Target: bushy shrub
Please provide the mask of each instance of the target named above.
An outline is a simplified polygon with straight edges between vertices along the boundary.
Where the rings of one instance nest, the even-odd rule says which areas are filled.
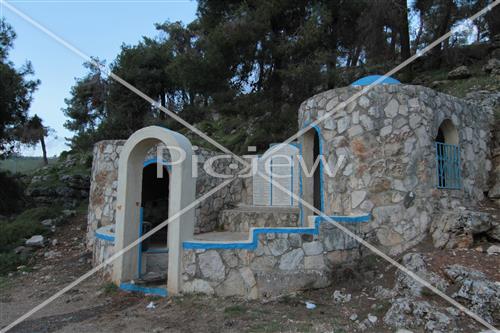
[[[18,255],[12,252],[7,252],[9,253],[0,253],[0,276],[3,275],[7,274],[8,272],[16,270],[17,267],[26,263],[27,258],[24,257],[20,255]]]
[[[0,215],[9,215],[17,212],[21,210],[24,205],[25,201],[24,193],[23,188],[24,187],[22,183],[17,176],[11,174],[10,172],[0,171]]]
[[[19,215],[12,221],[4,221],[0,223],[0,252],[12,250],[15,247],[22,244],[23,240],[37,234],[43,234],[47,232],[47,228],[39,223],[45,219],[54,218],[60,214],[61,210],[47,207],[39,207],[31,209],[25,211]]]

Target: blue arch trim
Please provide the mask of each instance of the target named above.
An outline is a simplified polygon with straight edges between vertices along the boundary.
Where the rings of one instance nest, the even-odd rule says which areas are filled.
[[[149,165],[153,164],[158,163],[158,162],[157,158],[153,158],[148,160],[143,163],[143,167],[149,166]],[[167,168],[168,172],[171,172],[171,168],[172,168],[168,161],[164,160],[160,163],[163,165]]]
[[[187,241],[183,242],[183,249],[239,249],[254,250],[257,248],[259,240],[258,234],[278,233],[281,234],[285,233],[319,235],[319,227],[322,222],[327,220],[323,217],[319,216],[314,219],[315,227],[285,228],[253,228],[250,239],[245,241],[227,242],[219,242],[211,241],[213,242],[199,241]],[[337,222],[355,223],[364,222],[369,222],[371,218],[371,214],[355,216],[329,216],[328,218]]]

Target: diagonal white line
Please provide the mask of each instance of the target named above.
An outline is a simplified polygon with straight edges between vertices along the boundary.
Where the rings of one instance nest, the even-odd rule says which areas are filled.
[[[20,317],[7,326],[1,329],[0,333],[5,333],[43,308],[61,296],[65,293],[91,276],[103,268],[108,265],[128,251],[136,246],[170,223],[172,221],[178,218],[188,211],[196,207],[200,203],[205,200],[218,191],[226,186],[238,177],[234,177],[223,182],[199,198],[194,201],[166,220],[128,245],[100,264],[81,276],[35,307],[31,310]]]
[[[306,125],[303,129],[301,129],[296,133],[280,144],[274,146],[269,150],[269,154],[278,150],[285,145],[290,143],[300,137],[316,125],[333,115],[336,112],[342,109],[361,96],[371,90],[377,85],[383,82],[387,78],[393,75],[441,43],[452,35],[455,31],[451,30],[414,55],[403,62],[385,74],[369,85],[366,86],[358,92],[353,95],[345,101],[340,103],[333,109],[311,123]],[[487,12],[491,10],[500,3],[500,0],[497,0],[492,3],[468,18],[467,21],[473,21]]]
[[[151,105],[159,109],[167,114],[181,124],[222,151],[234,157],[239,162],[247,166],[248,166],[248,162],[241,158],[194,126],[189,123],[175,113],[167,109],[155,100],[114,73],[81,50],[61,37],[54,33],[43,25],[36,21],[26,14],[10,4],[10,3],[4,0],[0,0],[0,3],[6,7],[46,34],[57,42],[61,44],[86,61],[90,62],[95,66],[99,68],[110,77],[145,100]]]
[[[11,5],[7,5],[8,8],[15,12],[36,27],[37,27],[46,33],[58,42],[63,44],[74,52],[81,56],[83,55],[85,60],[93,62],[95,61],[76,48],[48,30],[37,22],[32,19],[28,16],[21,12]],[[453,32],[449,32],[436,41],[431,44],[421,52],[414,56],[408,59],[404,62],[378,80],[373,83],[372,85],[365,88],[362,91],[356,98],[358,98],[362,93],[366,93],[369,89],[368,88],[378,83],[385,78],[395,73],[415,59],[431,49],[437,45],[443,40],[449,37]],[[223,151],[231,155],[236,159],[247,166],[250,166],[247,162],[210,138],[200,131],[195,128],[190,124],[186,123],[188,128],[189,128],[199,135],[203,137],[210,142]],[[420,279],[420,278],[403,266],[400,265],[382,252],[378,251],[381,253],[374,252],[381,256],[385,259],[391,259],[390,263],[394,265],[400,269],[404,272],[410,272],[412,277],[415,278]],[[159,108],[163,111],[172,116],[177,120],[183,120],[175,114],[171,112],[165,108],[161,107],[157,102],[145,95],[147,101]],[[500,0],[497,0],[491,4],[468,19],[471,20],[475,19],[481,15],[483,15],[486,11],[490,10],[495,6],[499,4]],[[472,312],[464,308],[469,315],[473,316],[475,315],[474,319],[479,318],[478,321],[484,324],[485,321],[483,320],[476,315]],[[326,115],[315,122],[318,123],[330,116],[333,112],[330,112],[330,114],[324,114]],[[439,295],[439,290],[435,289],[431,289],[432,285],[428,284],[425,280],[422,280],[424,285],[427,283],[430,289],[434,291]],[[305,133],[308,129],[304,130],[298,135],[294,138],[290,139],[284,142],[290,142],[301,135]],[[363,240],[365,246],[372,250],[376,248]],[[342,230],[348,234],[351,232],[347,229],[342,229],[342,226],[336,225]],[[348,101],[344,102],[337,107],[345,107]],[[158,230],[160,230],[155,228],[151,232],[148,237]],[[463,308],[462,304],[457,303],[456,307]],[[331,223],[337,223],[326,216],[327,220],[329,219]],[[5,0],[0,0],[1,3],[6,4]],[[276,146],[276,148],[283,145],[284,143]],[[454,300],[449,298],[453,305]],[[305,206],[309,205],[308,203],[304,203]],[[325,215],[319,212],[324,218]],[[313,126],[313,124],[310,124],[309,128]],[[299,201],[303,202],[303,200],[299,198]],[[277,184],[279,189],[281,185]],[[276,185],[272,180],[271,183]],[[314,207],[310,208],[315,211]],[[96,65],[100,67],[100,63]],[[295,196],[293,193],[290,195]],[[355,99],[353,97],[351,101]],[[447,297],[444,293],[443,295]],[[357,236],[351,233],[352,235]],[[137,89],[137,91],[141,91]],[[140,96],[144,98],[144,96]],[[215,142],[215,144],[211,142]],[[367,244],[371,246],[367,246]],[[191,129],[193,128],[196,130]],[[396,266],[399,265],[400,267]],[[489,327],[488,325],[485,326]]]
[[[427,281],[396,261],[373,245],[369,243],[338,222],[329,217],[309,203],[305,201],[297,195],[259,171],[257,171],[257,174],[262,177],[275,186],[284,193],[291,196],[300,203],[310,209],[319,216],[335,226],[346,234],[354,239],[377,255],[379,256],[409,276],[441,297],[445,300],[465,313],[478,322],[492,330],[499,331],[486,321],[476,314],[438,289]]]

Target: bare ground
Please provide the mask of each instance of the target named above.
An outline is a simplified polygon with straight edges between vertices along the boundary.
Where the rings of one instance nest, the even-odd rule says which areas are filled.
[[[318,290],[308,291],[270,300],[248,301],[237,298],[216,298],[197,295],[180,297],[158,298],[120,292],[95,275],[14,328],[11,332],[232,332],[356,332],[359,325],[348,318],[355,313],[361,321],[371,314],[378,318],[374,327],[368,328],[365,332],[394,332],[395,330],[383,324],[383,317],[390,305],[387,300],[377,300],[373,295],[373,288],[380,285],[390,289],[394,284],[394,269],[380,259],[369,256],[356,266],[340,268],[335,273],[334,287]],[[79,216],[70,223],[58,229],[52,238],[59,239],[58,244],[38,251],[36,259],[30,269],[18,272],[4,281],[0,287],[0,327],[4,327],[90,269],[90,256],[84,252],[84,242],[86,221],[84,216]],[[432,257],[430,268],[438,272],[447,265],[456,263],[479,269],[496,281],[500,280],[499,256],[489,256],[475,249],[463,250],[434,250],[430,244],[423,243],[417,250]],[[462,332],[478,332],[483,328],[463,314],[459,318],[459,326]],[[335,289],[352,294],[352,300],[345,304],[336,304],[331,297]],[[445,305],[444,301],[433,295],[426,295],[425,299],[435,304]],[[46,251],[54,251],[61,255],[51,258],[43,257]],[[318,306],[313,310],[306,309],[306,300]],[[153,301],[154,309],[146,308]]]

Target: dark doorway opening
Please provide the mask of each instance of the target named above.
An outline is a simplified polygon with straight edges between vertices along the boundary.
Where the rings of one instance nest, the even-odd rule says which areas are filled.
[[[157,165],[155,162],[144,167],[143,171],[142,192],[141,205],[143,212],[142,211],[143,227],[142,234],[150,230],[166,220],[168,217],[169,193],[169,175],[165,165],[163,168],[163,177],[161,178],[157,177]],[[143,242],[142,250],[146,252],[149,248],[156,247],[166,247],[167,245],[168,226],[165,226]]]
[[[313,190],[313,200],[314,206],[317,210],[321,211],[322,208],[321,205],[321,161],[319,161],[317,166],[314,171]],[[314,136],[313,153],[313,165],[318,159],[320,155],[320,140],[319,135],[317,131],[313,129]],[[316,213],[313,215],[317,215]]]
[[[437,166],[438,172],[437,170],[438,180],[437,178],[438,183],[438,187],[446,187],[445,166],[445,154],[444,156],[445,146],[443,145],[445,142],[445,138],[444,133],[441,128],[439,128],[435,141],[439,144],[436,144],[436,150]]]

